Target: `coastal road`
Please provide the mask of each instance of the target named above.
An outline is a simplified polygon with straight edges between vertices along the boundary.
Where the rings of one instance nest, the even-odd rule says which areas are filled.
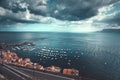
[[[9,80],[76,80],[71,78],[61,76],[48,73],[34,70],[25,68],[18,67],[4,64],[5,65],[1,65],[0,63],[0,72],[2,72],[2,74],[3,74],[9,78]]]
[[[14,68],[24,73],[26,73],[26,74],[31,76],[35,78],[35,80],[75,80],[75,79],[61,76],[48,73],[34,70],[24,68],[20,68],[15,66],[13,66]]]
[[[13,68],[0,63],[0,73],[6,77],[7,79],[12,80],[35,80],[30,76],[25,74]]]

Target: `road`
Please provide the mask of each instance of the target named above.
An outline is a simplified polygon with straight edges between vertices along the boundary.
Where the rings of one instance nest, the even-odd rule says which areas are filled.
[[[2,65],[0,63],[0,70],[2,73],[3,74],[9,78],[9,80],[76,80],[71,78],[61,76],[48,73],[43,72],[30,69],[13,66],[7,65],[6,64]]]
[[[26,74],[19,71],[20,70],[13,69],[15,68],[8,66],[10,65],[0,64],[0,73],[4,75],[7,79],[12,80],[34,80],[32,77]]]

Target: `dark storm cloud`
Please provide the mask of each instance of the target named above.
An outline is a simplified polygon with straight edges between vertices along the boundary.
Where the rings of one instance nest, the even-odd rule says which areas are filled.
[[[0,24],[3,25],[9,25],[19,23],[39,23],[39,22],[32,20],[19,19],[7,18],[3,18],[1,19],[0,20]]]
[[[24,3],[24,1],[22,0],[1,0],[0,2],[0,6],[6,9],[12,10],[13,12],[17,13],[19,11],[25,11],[25,8],[23,8],[19,5],[22,5],[19,3]]]
[[[6,21],[8,24],[19,23],[36,23],[41,22],[42,18],[45,17],[51,17],[62,20],[75,21],[79,20],[83,20],[94,16],[97,15],[98,11],[99,8],[103,6],[111,4],[116,2],[120,0],[0,0],[0,24],[4,24]],[[41,18],[41,20],[40,21],[36,21],[39,20],[39,19]],[[38,16],[42,16],[43,17],[38,17]]]
[[[118,25],[120,25],[120,12],[114,16],[110,17],[108,17],[108,18],[103,20],[102,22],[107,23],[114,26],[115,28],[116,26],[119,27]]]
[[[74,20],[72,21],[77,20],[82,20],[88,18],[89,18],[96,15],[98,13],[98,9],[103,6],[108,5],[117,1],[120,1],[118,0],[49,0],[49,4],[47,5],[49,5],[49,9],[48,10],[50,11],[50,15],[53,17],[58,18],[56,19],[69,20]]]
[[[46,10],[45,2],[42,0],[35,0],[37,1],[31,0],[1,0],[0,3],[0,24],[5,25],[3,24],[7,25],[6,24],[23,23],[36,23],[40,22],[40,18],[42,19],[41,15],[42,16],[43,16]],[[41,17],[38,17],[38,13],[39,15]]]
[[[105,13],[106,17],[99,22],[103,23],[107,23],[108,24],[112,27],[119,27],[120,25],[120,1],[114,4],[110,7],[109,5],[108,8],[111,8],[109,10],[105,12],[106,14]]]
[[[16,13],[16,12],[21,11],[25,11],[27,7],[29,9],[31,13],[42,15],[44,15],[46,11],[46,0],[1,0],[0,2],[0,6],[6,9],[12,10],[12,11]]]
[[[30,5],[28,7],[31,13],[33,13],[39,15],[44,15],[45,16],[47,12],[47,1],[45,0],[26,0],[26,2]]]
[[[27,19],[28,16],[29,18],[29,13],[27,16],[27,12],[21,12],[15,13],[10,10],[2,8],[1,6],[0,9],[0,25],[7,25],[19,23],[36,23],[40,22],[34,19]]]

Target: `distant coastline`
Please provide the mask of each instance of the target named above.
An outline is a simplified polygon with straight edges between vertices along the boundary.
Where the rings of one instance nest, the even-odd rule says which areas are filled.
[[[120,33],[120,29],[105,29],[103,30],[98,32],[102,32],[111,33]]]

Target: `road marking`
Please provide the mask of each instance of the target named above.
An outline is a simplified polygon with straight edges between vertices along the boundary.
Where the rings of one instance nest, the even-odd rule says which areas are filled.
[[[62,78],[69,80],[76,80],[72,78],[69,78],[61,76],[48,73],[38,71],[27,69],[21,68],[19,69],[30,71],[34,72],[32,71],[34,71],[38,73],[51,76],[55,77]],[[17,67],[16,66],[16,68],[17,68]]]
[[[27,80],[26,79],[17,74],[11,70],[5,67],[2,67],[5,69],[19,77],[23,79],[23,80]]]
[[[19,73],[20,74],[21,74],[27,77],[31,77],[30,76],[23,73],[13,68],[12,67],[5,64],[4,65],[13,70]]]

